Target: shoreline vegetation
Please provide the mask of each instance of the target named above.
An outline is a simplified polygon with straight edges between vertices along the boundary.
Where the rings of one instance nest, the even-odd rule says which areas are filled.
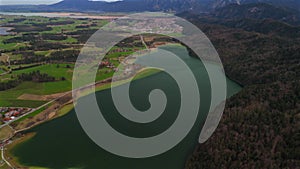
[[[12,150],[14,147],[27,141],[34,137],[36,133],[33,132],[24,134],[23,132],[27,132],[26,131],[43,124],[44,123],[66,115],[71,112],[74,108],[73,100],[71,99],[60,107],[50,118],[35,124],[24,130],[18,131],[16,134],[15,132],[13,136],[17,138],[13,138],[12,143],[11,143],[7,145],[6,156],[11,164],[19,168],[25,168],[34,169],[37,167],[33,166],[24,166],[19,162],[17,157],[16,157],[12,154]],[[109,82],[111,78],[98,82],[95,84],[95,92],[99,92],[101,91],[110,89],[112,87],[116,87],[124,84],[130,82],[130,79],[133,78],[132,81],[143,79],[161,72],[163,70],[160,70],[152,68],[145,68],[147,69],[142,69],[138,72],[136,76],[127,78],[113,83]],[[90,94],[94,92],[93,90],[91,90],[90,86],[86,86],[81,90],[80,88],[80,97],[83,97]],[[40,112],[41,114],[46,111],[48,110],[46,109]],[[179,45],[183,48],[184,46]],[[174,45],[175,44],[170,44],[170,45]],[[44,168],[42,169],[46,169],[48,168]],[[166,46],[168,45],[163,45]]]
[[[54,114],[48,114],[48,118],[24,129],[22,129],[18,131],[14,131],[12,136],[8,139],[12,139],[10,145],[9,143],[6,147],[5,155],[8,161],[14,166],[18,168],[25,168],[29,167],[29,169],[34,169],[35,167],[28,166],[24,166],[20,164],[17,158],[13,156],[11,152],[13,148],[17,145],[22,143],[34,137],[35,133],[28,133],[24,134],[21,132],[24,132],[44,123],[61,117],[69,113],[74,107],[72,98],[71,96],[71,100],[70,100],[64,104],[58,109],[56,111]],[[112,87],[116,87],[123,84],[130,82],[130,78],[132,78],[133,77],[129,77],[129,78],[112,83],[108,82],[111,78],[98,82],[95,84],[95,92],[103,91],[104,90],[110,89]],[[145,69],[141,69],[138,73],[133,79],[132,81],[142,79],[160,72],[160,70],[149,68]],[[90,88],[90,86],[86,86],[88,87],[84,87],[84,90],[80,89],[81,95],[80,97],[83,97],[93,92]],[[42,114],[43,112],[47,112],[47,108],[38,113]],[[51,105],[50,107],[48,109],[51,109]]]
[[[48,82],[21,82],[18,86],[7,91],[1,91],[0,94],[10,99],[0,100],[1,105],[8,108],[11,104],[16,106],[16,104],[33,106],[34,110],[18,119],[5,127],[0,129],[3,138],[0,139],[4,142],[0,146],[10,146],[9,150],[5,150],[5,155],[8,155],[8,161],[14,161],[10,163],[21,165],[15,159],[10,152],[10,148],[15,146],[14,142],[20,143],[27,140],[32,137],[26,137],[23,133],[30,129],[43,123],[65,115],[73,109],[72,96],[72,70],[74,62],[73,58],[77,57],[80,48],[91,34],[105,24],[110,18],[93,18],[86,19],[70,18],[54,18],[49,15],[49,18],[38,16],[27,17],[21,16],[5,16],[0,14],[1,19],[0,24],[2,26],[10,22],[12,29],[11,31],[15,32],[16,36],[6,35],[0,37],[0,41],[1,51],[0,60],[2,64],[1,70],[7,70],[9,73],[1,75],[0,82],[4,83],[10,79],[17,77],[20,74],[38,70],[57,79],[64,79],[60,81]],[[131,42],[133,46],[126,46],[122,45],[114,47],[107,57],[109,65],[105,65],[98,73],[96,79],[95,91],[99,91],[110,88],[111,77],[113,72],[110,67],[114,67],[126,57],[138,50],[144,49],[147,44],[139,42],[142,37],[138,36]],[[134,80],[146,77],[159,72],[158,70],[150,69],[141,69]],[[38,43],[44,45],[40,48],[35,48],[36,42],[31,39],[39,39],[40,36],[43,40]],[[88,94],[94,91],[90,91],[89,87],[80,89],[81,93]],[[117,82],[112,85],[116,86],[121,85],[130,81],[126,79]],[[160,36],[149,37],[150,45],[154,42],[154,38],[160,38]],[[162,44],[170,43],[161,38]],[[16,48],[13,46],[19,46],[23,49]],[[156,46],[151,45],[151,50]],[[36,35],[36,31],[42,32]],[[119,17],[119,14],[112,17]],[[36,61],[35,58],[42,58]],[[66,41],[69,39],[74,39],[71,41]],[[55,50],[58,46],[59,50]],[[37,107],[45,104],[45,106]],[[7,104],[9,100],[10,104]]]
[[[41,108],[30,114],[16,121],[11,124],[14,130],[10,133],[14,136],[10,136],[8,140],[11,140],[11,143],[6,146],[5,155],[10,163],[14,166],[21,168],[26,168],[33,169],[36,167],[28,166],[24,166],[18,161],[17,157],[14,157],[12,153],[12,149],[16,146],[34,137],[35,133],[28,133],[24,134],[24,132],[44,123],[61,117],[69,113],[74,109],[74,105],[72,97],[72,91],[67,91],[62,96],[58,93],[59,98],[55,99],[54,102]],[[94,92],[98,92],[109,89],[112,87],[116,87],[129,82],[132,77],[132,81],[137,80],[151,76],[161,72],[161,70],[154,68],[143,68],[137,71],[136,76],[131,76],[121,80],[111,83],[111,77],[97,82],[96,81],[94,91],[90,88],[94,85],[88,85],[79,89],[74,89],[79,91],[81,97],[83,97]],[[154,53],[157,47],[167,46],[175,46],[187,48],[181,44],[175,43],[165,43],[165,44],[154,47],[149,50]],[[41,116],[44,117],[41,121]],[[143,56],[142,54],[137,57]],[[38,118],[40,121],[36,121]]]
[[[73,108],[72,91],[69,83],[71,80],[70,71],[73,67],[72,61],[72,57],[76,56],[80,45],[83,43],[86,37],[81,38],[82,34],[86,33],[85,31],[92,28],[94,29],[106,22],[94,22],[89,25],[87,21],[83,20],[76,20],[79,15],[68,15],[72,20],[65,20],[60,18],[55,21],[44,21],[49,22],[50,26],[40,21],[42,23],[36,23],[32,30],[25,30],[17,24],[15,30],[19,33],[24,31],[28,32],[40,30],[47,33],[41,36],[42,40],[44,38],[46,43],[42,46],[43,50],[35,52],[35,48],[31,49],[28,44],[33,43],[32,48],[37,42],[31,42],[27,44],[27,40],[38,35],[28,33],[29,37],[23,36],[16,38],[9,36],[4,37],[5,44],[1,44],[6,48],[5,54],[8,53],[8,57],[3,57],[3,61],[16,62],[22,66],[10,65],[11,70],[16,69],[12,72],[23,72],[27,73],[29,69],[32,70],[44,67],[46,72],[50,70],[55,71],[55,78],[62,78],[60,71],[64,71],[64,80],[53,83],[64,83],[63,90],[59,93],[52,86],[51,91],[44,90],[43,92],[33,93],[26,91],[21,95],[15,98],[16,100],[21,99],[28,100],[32,97],[39,95],[46,100],[40,102],[39,104],[47,101],[48,104],[21,118],[7,126],[8,139],[9,143],[3,145],[7,148],[5,151],[5,155],[10,163],[18,167],[25,168],[36,168],[32,167],[22,166],[18,161],[17,157],[14,157],[11,151],[17,145],[34,137],[35,133],[23,134],[30,129],[44,123],[63,116],[69,113]],[[113,64],[120,62],[120,60],[129,55],[137,49],[150,48],[150,51],[154,51],[158,47],[172,45],[179,46],[185,48],[185,46],[171,39],[165,38],[158,35],[150,36],[145,34],[144,38],[139,36],[132,39],[126,39],[131,43],[138,46],[136,47],[119,46],[111,54],[108,60]],[[131,76],[111,84],[111,72],[107,73],[101,72],[103,76],[97,78],[97,82],[95,85],[95,91],[91,91],[92,84],[78,89],[81,97],[89,94],[93,92],[97,92],[121,85],[130,82]],[[141,68],[133,79],[134,80],[142,79],[161,72],[161,70],[150,68]],[[37,57],[43,57],[55,60],[50,62],[51,66],[42,63],[49,61],[47,60],[33,60]],[[20,55],[28,56],[27,60],[33,61],[30,65],[25,65],[29,63],[23,63]],[[23,53],[18,53],[10,44],[23,47]],[[26,22],[23,17],[18,17],[9,22],[16,23],[14,22]],[[62,55],[67,55],[68,62],[61,63],[61,59],[65,59]],[[109,20],[114,18],[102,18],[105,16],[99,16],[100,18],[88,18],[91,19],[100,19]],[[56,45],[62,48],[58,51],[54,51]],[[42,19],[46,19],[43,17],[34,16],[31,18]],[[60,17],[65,17],[66,15],[59,13]],[[6,79],[13,75],[4,75]],[[63,34],[64,39],[60,39],[61,34]],[[54,44],[55,41],[59,42],[62,44]],[[28,53],[27,48],[33,51]],[[52,101],[47,100],[47,95]],[[124,48],[124,50],[118,51],[120,48]],[[26,82],[27,86],[32,82]],[[51,65],[57,64],[56,68]],[[36,67],[31,64],[38,64]],[[118,14],[113,17],[119,17]],[[76,36],[79,32],[79,38]],[[50,45],[54,45],[52,49]],[[49,16],[50,19],[54,16]],[[105,72],[109,71],[106,68]],[[70,24],[70,26],[63,25]],[[32,59],[30,55],[34,56]]]
[[[17,157],[15,157],[12,153],[12,149],[16,146],[25,142],[29,140],[35,136],[35,133],[30,133],[22,134],[22,132],[26,132],[26,131],[44,123],[48,121],[55,120],[53,119],[59,118],[69,113],[74,107],[73,102],[74,101],[70,100],[62,106],[57,110],[57,114],[55,114],[53,118],[46,119],[46,120],[36,124],[14,134],[17,138],[13,138],[12,142],[6,146],[7,149],[5,155],[8,159],[9,162],[14,166],[18,168],[24,168],[35,169],[35,167],[33,166],[24,166],[20,164]],[[116,87],[125,83],[128,83],[130,78],[124,80],[122,80],[112,84],[110,82],[99,84],[99,83],[95,85],[95,91],[98,92],[100,91],[109,89],[111,86]],[[134,78],[133,81],[135,80],[142,79],[160,72],[159,70],[155,69],[143,69],[145,70],[141,70]],[[89,87],[86,89],[82,89],[86,91],[82,91],[85,94],[80,96],[83,97],[93,92]],[[21,136],[18,135],[20,132]],[[43,111],[47,111],[47,108],[46,110]],[[103,80],[106,81],[108,80]],[[42,168],[45,169],[47,168]]]
[[[28,167],[31,169],[31,166],[22,166],[19,162],[17,158],[13,156],[11,152],[13,148],[17,145],[22,143],[34,137],[35,133],[28,133],[24,134],[24,132],[44,123],[61,117],[71,112],[74,108],[74,104],[72,98],[72,91],[70,91],[65,93],[65,94],[61,99],[64,103],[59,102],[58,106],[56,103],[52,103],[52,105],[47,105],[46,107],[42,107],[40,111],[38,110],[38,114],[33,115],[33,117],[29,119],[28,118],[20,119],[17,124],[11,123],[15,129],[19,129],[18,131],[14,131],[11,143],[7,145],[6,156],[11,164],[18,167]],[[137,72],[136,76],[131,76],[121,80],[111,83],[111,78],[105,79],[101,81],[95,83],[95,91],[91,90],[92,85],[88,85],[80,89],[75,89],[80,92],[80,97],[83,97],[94,92],[97,92],[109,89],[112,87],[116,87],[122,85],[126,83],[131,82],[130,80],[132,77],[132,81],[142,79],[156,74],[161,72],[161,70],[154,68],[142,68]],[[39,115],[48,117],[42,120],[35,123],[32,121],[36,120],[33,118]],[[158,47],[165,46],[176,46],[185,48],[183,45],[177,44],[169,43],[171,44],[165,44]],[[156,47],[150,50],[155,52]],[[26,121],[22,123],[23,119]],[[27,127],[28,124],[32,124],[30,125]]]
[[[251,4],[227,5],[214,11],[203,14],[192,13],[188,11],[175,14],[188,20],[204,32],[216,48],[224,65],[227,76],[242,85],[244,89],[226,101],[226,107],[218,127],[210,139],[203,144],[199,144],[185,160],[185,169],[210,168],[298,168],[300,163],[299,156],[299,142],[300,96],[300,59],[299,55],[300,49],[299,19],[297,11],[289,11],[281,4],[272,4],[255,3]],[[68,19],[64,17],[56,18],[14,16],[10,18],[0,15],[0,25],[14,27],[11,31],[14,35],[0,36],[0,61],[8,65],[16,66],[40,62],[51,63],[74,62],[74,56],[80,47],[97,28],[105,23],[90,19]],[[51,89],[62,89],[65,85],[54,81],[52,88],[27,82],[12,92],[0,92],[0,104],[8,104],[12,106],[23,104],[35,106],[41,104],[28,101],[24,102],[17,100],[18,92],[45,95]],[[43,147],[51,140],[47,135],[57,139],[43,130],[44,139],[23,149],[25,157],[32,157],[33,164],[44,165],[34,162],[43,154],[37,153],[30,153],[37,147]],[[113,66],[124,58],[124,53],[137,50],[120,44],[112,53],[108,59],[109,66]],[[154,38],[149,36],[146,45],[155,46],[155,42],[171,41],[168,39],[156,36]],[[124,40],[132,45],[143,46],[138,37]],[[101,72],[104,77],[98,81],[108,78],[112,69],[106,68]],[[52,110],[32,120],[53,116]],[[47,150],[44,157],[45,163],[51,162]],[[67,108],[61,109],[60,113],[69,111],[73,107],[69,104]],[[53,154],[52,158],[60,155],[60,159],[64,160],[64,154]],[[66,124],[62,122],[62,126],[56,127],[57,132]],[[2,79],[10,79],[9,75],[2,75]],[[35,90],[23,90],[28,88],[34,89],[40,93],[31,93]],[[176,160],[170,160],[171,164],[176,164]],[[6,67],[1,67],[2,71],[7,71]],[[79,149],[71,147],[76,153]],[[74,141],[73,136],[67,143]],[[164,161],[157,164],[168,164]],[[22,161],[24,156],[18,156]],[[53,109],[58,105],[53,104]],[[91,158],[86,156],[86,161]],[[64,136],[66,132],[60,132]],[[73,152],[75,157],[79,155]]]

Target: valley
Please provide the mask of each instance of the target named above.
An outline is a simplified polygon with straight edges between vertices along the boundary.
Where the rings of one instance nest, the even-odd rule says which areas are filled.
[[[72,73],[77,56],[83,44],[97,29],[109,21],[100,19],[81,18],[28,16],[6,15],[2,15],[1,24],[4,27],[10,26],[9,35],[5,35],[1,36],[2,42],[1,56],[2,58],[1,67],[5,72],[0,76],[1,81],[0,85],[1,91],[0,107],[4,107],[1,113],[1,147],[3,147],[4,155],[10,163],[18,168],[39,166],[39,164],[27,165],[19,160],[14,159],[20,155],[14,154],[15,148],[31,138],[32,134],[26,132],[46,122],[51,122],[69,115],[70,111],[74,115],[73,111],[72,94]],[[178,42],[170,38],[159,35],[144,34],[131,37],[118,44],[108,52],[106,58],[99,65],[99,69],[96,78],[96,91],[102,91],[110,88],[111,77],[117,70],[118,65],[126,58],[130,62],[130,55],[137,51],[145,49],[152,50],[160,46],[175,44],[175,49],[179,46]],[[155,69],[145,69],[141,66],[137,65],[123,67],[127,72],[115,85],[121,85],[128,82],[126,79],[131,77],[132,72],[139,71],[139,74],[134,78],[135,80],[142,79],[161,72]],[[89,94],[91,91],[89,86],[81,88],[76,92]],[[12,107],[25,107],[27,111],[22,111],[16,110]],[[233,87],[232,92],[239,90],[239,85]],[[185,161],[180,161],[182,167]],[[43,163],[42,167],[50,165]],[[20,45],[20,49],[15,47]],[[185,49],[180,46],[180,50]],[[185,153],[180,155],[185,157]]]
[[[237,168],[279,168],[296,169],[300,164],[299,156],[300,83],[300,23],[299,2],[295,0],[240,0],[207,0],[185,1],[125,0],[121,2],[88,2],[84,0],[76,0],[76,6],[72,0],[66,0],[53,5],[13,6],[1,6],[0,21],[0,146],[4,155],[0,158],[0,169],[8,169],[11,164],[16,168],[47,168],[51,169],[72,168],[83,168],[166,169]],[[175,148],[158,156],[142,159],[130,159],[114,155],[97,146],[81,128],[74,109],[72,97],[72,81],[73,71],[77,57],[88,38],[101,27],[113,20],[124,15],[144,11],[161,11],[175,14],[190,21],[206,34],[220,55],[227,78],[227,98],[226,107],[218,128],[206,143],[198,144],[198,137],[206,117],[206,112],[209,105],[207,101],[210,96],[207,72],[193,51],[173,38],[154,34],[145,34],[133,36],[125,39],[110,50],[99,65],[95,79],[96,95],[99,106],[103,108],[105,118],[120,133],[141,138],[158,134],[168,128],[176,118],[180,95],[173,79],[166,73],[157,69],[145,69],[142,65],[126,66],[127,73],[115,84],[116,89],[127,83],[133,72],[139,72],[132,83],[132,101],[139,110],[146,110],[150,106],[147,101],[148,93],[156,87],[165,91],[170,102],[166,107],[165,114],[151,124],[142,124],[134,123],[121,117],[116,108],[111,97],[111,78],[125,59],[133,61],[147,59],[147,53],[143,53],[136,57],[130,55],[144,50],[154,52],[158,48],[174,51],[187,63],[197,77],[197,82],[201,88],[201,100],[200,115],[190,134]],[[91,97],[91,86],[88,85],[77,90],[86,97]],[[161,28],[160,32],[177,30],[176,36],[181,36],[180,27]],[[219,71],[215,64],[209,65]],[[141,29],[148,30],[142,24]],[[159,25],[159,20],[154,23]]]

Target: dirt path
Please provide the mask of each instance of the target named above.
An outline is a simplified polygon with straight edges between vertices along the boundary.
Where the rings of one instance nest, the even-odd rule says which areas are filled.
[[[149,48],[145,42],[143,37],[144,36],[140,35],[141,40],[143,44],[146,48],[148,51],[149,49]]]
[[[0,55],[6,56],[6,60],[9,65],[10,68],[10,56],[4,53],[3,53]],[[1,74],[0,75],[1,76],[8,74],[10,71],[7,71]],[[3,69],[3,71],[4,71],[4,70]]]
[[[7,55],[7,60],[9,68],[11,66],[10,61],[10,57],[11,56]]]
[[[54,99],[58,98],[64,95],[66,92],[62,93],[58,93],[49,95],[43,95],[27,94],[28,93],[23,94],[16,99],[23,100],[31,100],[46,101],[50,101]]]
[[[4,148],[2,145],[1,150],[1,156],[3,160],[10,168],[14,169],[14,167],[5,159],[4,154]]]

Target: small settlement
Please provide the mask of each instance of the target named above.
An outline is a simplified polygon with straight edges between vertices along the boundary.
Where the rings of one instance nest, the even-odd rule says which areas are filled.
[[[29,108],[21,108],[5,107],[0,107],[0,122],[1,120],[0,124],[3,123],[8,122],[31,111],[33,109]]]

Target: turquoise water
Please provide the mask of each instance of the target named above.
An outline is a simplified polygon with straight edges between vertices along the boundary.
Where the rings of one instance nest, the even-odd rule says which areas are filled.
[[[189,65],[196,77],[201,95],[201,104],[198,118],[196,123],[187,137],[175,147],[169,151],[158,156],[144,159],[133,159],[116,156],[102,149],[92,142],[82,129],[73,110],[65,116],[46,123],[32,129],[31,131],[38,133],[33,138],[15,147],[12,152],[19,160],[21,164],[29,166],[38,166],[56,169],[73,168],[102,169],[183,169],[188,156],[193,152],[195,147],[210,104],[210,86],[207,73],[200,61],[192,57],[188,56],[187,50],[174,46],[167,46],[163,49],[171,50],[178,55]],[[180,94],[177,86],[174,80],[167,74],[163,72],[135,81],[131,83],[130,92],[131,100],[134,106],[140,110],[147,110],[149,107],[148,96],[150,91],[158,88],[164,91],[168,99],[167,106],[162,116],[158,119],[148,124],[140,124],[129,121],[121,116],[117,111],[112,101],[110,90],[101,91],[96,93],[97,99],[104,116],[109,123],[118,131],[129,136],[140,137],[147,137],[159,134],[171,126],[177,116],[180,105]],[[228,92],[228,97],[238,92],[242,87],[227,78]],[[211,66],[216,67],[215,71],[220,71],[217,66],[212,64]]]

